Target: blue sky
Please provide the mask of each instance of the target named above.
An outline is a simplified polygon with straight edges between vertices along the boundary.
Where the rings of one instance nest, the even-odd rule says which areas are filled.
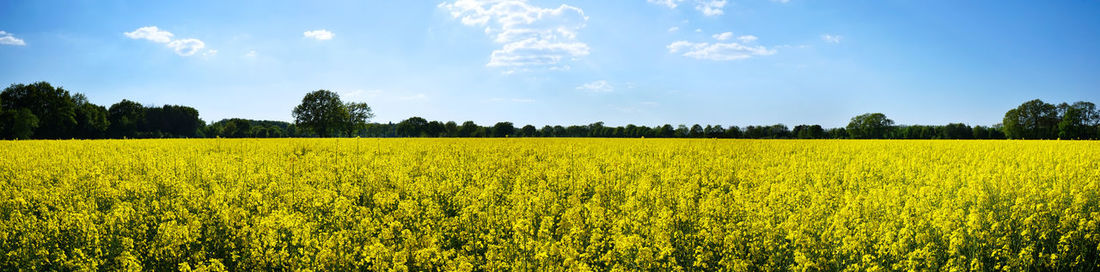
[[[474,121],[485,126],[502,120],[522,124],[585,124],[601,120],[611,125],[706,124],[741,125],[769,124],[843,126],[852,115],[880,111],[900,124],[998,124],[1005,111],[1031,99],[1100,102],[1100,1],[871,1],[763,0],[473,1],[2,1],[0,12],[0,85],[47,81],[87,95],[92,102],[107,106],[125,98],[149,105],[178,104],[196,107],[207,122],[233,117],[292,121],[291,110],[306,92],[321,89],[337,91],[346,100],[367,102],[376,112],[375,122],[399,121],[414,115],[434,120]]]

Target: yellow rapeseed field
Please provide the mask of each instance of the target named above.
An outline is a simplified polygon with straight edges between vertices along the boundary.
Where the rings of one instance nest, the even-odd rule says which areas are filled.
[[[506,271],[707,270],[750,271],[789,270],[869,271],[886,270],[1100,270],[1100,141],[998,141],[619,139],[505,139],[222,139],[46,141],[2,141],[0,149],[0,270],[224,270],[247,271],[292,270]]]

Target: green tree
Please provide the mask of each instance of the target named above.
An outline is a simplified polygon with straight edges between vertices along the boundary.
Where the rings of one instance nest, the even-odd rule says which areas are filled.
[[[73,133],[75,137],[89,139],[100,138],[107,137],[106,133],[110,123],[108,119],[107,109],[105,107],[93,104],[88,101],[85,95],[77,93],[72,96],[75,106],[75,116],[77,123],[75,130]]]
[[[693,138],[700,138],[705,136],[705,131],[704,129],[701,125],[697,124],[692,125],[689,130],[687,136]]]
[[[709,138],[723,138],[726,131],[727,130],[720,125],[708,125],[704,130],[704,134]]]
[[[428,125],[428,121],[423,118],[419,117],[412,117],[398,123],[396,126],[398,136],[405,137],[420,137],[425,135],[426,129]]]
[[[818,139],[825,138],[825,130],[819,125],[801,125],[795,126],[791,133],[795,138],[804,139]]]
[[[437,121],[431,121],[426,124],[424,135],[431,137],[440,137],[444,136],[445,131],[445,127],[444,123]]]
[[[18,111],[25,108],[38,119],[38,125],[34,130],[32,137],[37,138],[51,139],[72,138],[72,130],[77,126],[76,107],[68,91],[61,88],[56,88],[44,81],[31,84],[14,84],[0,92],[0,102],[5,109]]]
[[[940,132],[940,139],[970,139],[974,138],[974,133],[973,129],[969,126],[965,124],[959,123],[951,123],[943,127],[943,128]]]
[[[1054,139],[1057,135],[1057,128],[1059,120],[1057,106],[1046,103],[1039,99],[1035,99],[1024,103],[1014,109],[1007,111],[1003,120],[1004,132],[1008,138],[1017,139]]]
[[[456,122],[452,121],[449,121],[444,124],[444,132],[447,137],[457,137],[459,128]]]
[[[673,126],[669,124],[666,124],[658,128],[656,133],[657,137],[668,138],[676,137],[676,130]]]
[[[324,89],[312,92],[305,95],[300,104],[293,109],[292,114],[295,119],[295,123],[299,128],[303,128],[308,130],[314,134],[323,137],[334,136],[345,128],[347,122],[350,118],[347,109],[340,99],[338,94]]]
[[[731,125],[726,130],[724,134],[724,137],[729,138],[740,138],[744,137],[741,128],[735,125]]]
[[[358,102],[349,102],[343,105],[347,112],[347,119],[344,124],[345,134],[349,136],[356,135],[365,128],[370,119],[374,117],[372,110],[366,103]]]
[[[512,122],[498,122],[493,126],[492,131],[494,137],[506,137],[515,134],[515,128]]]
[[[601,122],[590,123],[585,129],[589,132],[585,135],[578,135],[576,136],[585,137],[603,137],[602,133],[605,127],[604,122],[600,121]]]
[[[461,137],[473,137],[476,131],[478,130],[479,126],[475,123],[472,121],[467,121],[462,124],[458,131],[458,136]]]
[[[1057,126],[1058,128],[1058,138],[1065,139],[1092,139],[1096,137],[1094,126],[1100,121],[1100,113],[1097,112],[1095,104],[1081,101],[1071,105],[1063,103],[1058,106],[1061,115],[1061,119]]]
[[[989,128],[984,126],[978,125],[979,126],[974,126],[972,129],[972,134],[974,139],[991,139],[990,137],[990,133]]]
[[[17,110],[8,110],[0,111],[0,138],[5,139],[30,139],[33,135],[34,131],[38,126],[38,118],[28,109],[22,108]]]
[[[125,99],[113,105],[108,109],[108,115],[109,125],[108,134],[114,138],[121,138],[125,137],[132,138],[137,137],[139,125],[145,121],[145,107],[138,103]]]
[[[546,125],[544,127],[540,128],[538,133],[540,137],[554,137],[554,129],[552,126]]]
[[[538,136],[537,131],[537,129],[532,125],[526,125],[522,127],[520,135],[522,137],[536,137]]]
[[[675,130],[675,137],[681,138],[685,138],[690,137],[690,128],[683,124],[679,124]]]
[[[206,123],[199,118],[199,112],[195,109],[187,106],[171,105],[165,105],[160,107],[145,107],[145,119],[139,124],[139,137],[198,137],[201,129]]]
[[[846,129],[842,127],[840,128],[832,128],[827,130],[826,133],[828,138],[833,139],[843,139],[850,138]]]
[[[894,124],[893,120],[889,119],[882,113],[865,113],[852,118],[846,129],[847,133],[851,138],[862,139],[881,139],[885,137],[889,129],[891,129]]]

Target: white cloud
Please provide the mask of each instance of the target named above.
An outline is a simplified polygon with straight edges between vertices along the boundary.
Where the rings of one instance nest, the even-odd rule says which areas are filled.
[[[217,54],[219,52],[216,50],[211,50],[213,49],[209,50],[208,50],[201,55],[206,56],[213,56]]]
[[[788,48],[801,49],[812,48],[810,47],[812,46],[803,44],[804,45],[789,45],[785,44],[783,45],[779,45],[772,47],[775,48]]]
[[[174,49],[177,54],[181,56],[189,56],[193,55],[200,50],[205,47],[205,43],[200,40],[196,39],[189,38],[187,39],[173,40],[167,44],[168,47]]]
[[[744,35],[739,37],[738,36],[738,40],[744,43],[750,43],[754,42],[758,39],[756,36],[750,35]]]
[[[317,30],[307,31],[303,33],[304,37],[319,40],[330,40],[334,37],[334,33],[324,29],[321,29]]]
[[[702,31],[703,30],[698,28],[694,30],[694,32],[701,33]]]
[[[562,4],[556,8],[544,8],[531,5],[523,0],[457,0],[453,2],[443,2],[438,7],[448,10],[454,18],[459,18],[462,24],[470,26],[483,26],[486,34],[490,36],[495,43],[501,44],[501,48],[492,52],[487,66],[507,68],[506,73],[538,67],[554,70],[567,70],[568,66],[561,63],[567,60],[574,60],[589,54],[588,44],[577,40],[577,32],[584,27],[588,18],[580,8]]]
[[[244,57],[253,58],[257,57],[257,52],[254,50],[249,50],[244,56]]]
[[[668,28],[668,32],[677,32],[679,29],[679,27],[675,26]]]
[[[5,45],[24,46],[27,44],[21,39],[17,38],[11,33],[6,32],[4,31],[0,31],[0,44]]]
[[[733,34],[730,32],[723,32],[725,33],[716,34],[712,35],[713,38],[718,40],[721,41],[727,40],[733,37]]]
[[[723,9],[727,2],[726,0],[697,0],[695,8],[700,11],[707,16],[715,16],[724,14]]]
[[[167,48],[172,48],[179,56],[191,56],[205,48],[205,43],[200,40],[192,38],[178,39],[174,39],[174,34],[167,31],[161,30],[155,26],[145,26],[137,29],[131,32],[123,32],[124,35],[132,39],[143,39],[158,43],[165,44]],[[216,54],[217,50],[208,50],[208,53],[202,54],[205,56]]]
[[[682,0],[647,0],[648,3],[651,3],[665,6],[671,9],[675,9],[678,5],[678,3],[684,1]]]
[[[727,3],[727,0],[694,0],[695,5],[695,9],[707,16],[715,16],[724,14],[723,9]],[[648,3],[664,6],[670,9],[674,9],[678,7],[680,3],[685,0],[647,0]]]
[[[585,83],[575,88],[579,90],[583,90],[591,92],[600,93],[610,92],[614,91],[614,86],[613,86],[605,80],[598,80],[593,82]]]
[[[828,43],[832,43],[835,44],[840,43],[843,37],[839,35],[823,34],[821,37],[822,40]]]
[[[745,59],[755,56],[765,56],[775,54],[776,50],[767,48],[759,45],[755,46],[747,45],[735,42],[723,43],[710,43],[704,42],[696,43],[685,41],[677,41],[667,46],[670,53],[678,53],[682,52],[683,56],[699,59],[719,61],[725,61]]]
[[[155,26],[145,26],[131,32],[125,32],[124,35],[132,39],[144,39],[159,43],[168,43],[172,41],[174,35],[169,32],[160,30]]]

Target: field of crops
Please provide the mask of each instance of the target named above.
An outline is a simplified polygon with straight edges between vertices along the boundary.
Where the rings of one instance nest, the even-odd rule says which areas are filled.
[[[365,139],[0,141],[0,270],[356,270],[447,271],[552,270],[952,270],[1100,270],[1100,141],[932,141],[640,139],[511,139]]]

